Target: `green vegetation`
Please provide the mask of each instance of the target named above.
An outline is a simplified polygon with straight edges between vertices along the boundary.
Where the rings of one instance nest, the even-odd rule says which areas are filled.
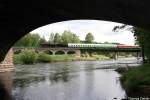
[[[135,37],[136,43],[134,44],[140,45],[140,46],[142,50],[142,56],[146,57],[148,59],[146,59],[149,64],[150,62],[150,49],[149,51],[150,45],[150,31],[148,30],[146,30],[142,28],[136,27],[126,25],[123,25],[119,26],[115,26],[113,30],[113,31],[117,31],[125,29],[126,30],[130,30],[132,33],[133,31],[133,33]]]
[[[88,33],[85,38],[86,43],[93,43],[94,41],[94,35],[93,37],[92,33]]]
[[[22,63],[29,64],[35,63],[38,57],[37,52],[36,54],[34,50],[26,50],[24,51],[20,54],[20,58],[22,62]]]
[[[18,54],[14,54],[13,60],[14,58],[14,64],[32,64],[36,62],[38,57],[37,53],[34,52],[36,51],[30,50],[26,50]]]
[[[121,80],[122,84],[126,91],[129,96],[150,96],[150,64],[142,64],[144,65],[127,70],[123,68],[122,71],[120,68],[119,71],[123,74],[120,80]]]
[[[38,34],[28,34],[22,38],[17,42],[16,42],[14,46],[17,47],[35,47],[39,46],[40,42],[45,40],[42,40]]]
[[[73,55],[51,55],[44,53],[39,53],[38,60],[38,62],[48,63],[51,62],[66,61],[70,61],[75,60],[75,56]]]
[[[75,35],[77,34],[75,34],[70,31],[64,31],[61,37],[62,41],[63,44],[72,43],[80,43],[80,40],[78,36]]]
[[[105,55],[91,54],[91,55],[88,53],[87,52],[83,54],[81,54],[81,57],[78,57],[74,54],[70,54],[64,55],[66,54],[56,55],[52,55],[48,54],[45,52],[43,52],[37,53],[33,50],[28,49],[20,53],[14,54],[14,64],[27,64],[42,63],[58,62],[61,61],[87,61],[91,60],[89,61],[94,60],[107,60],[112,58],[110,57]]]
[[[51,56],[47,54],[42,52],[43,53],[39,53],[38,56],[38,62],[43,62],[48,63],[46,62],[51,62]]]
[[[146,56],[147,60],[147,62],[149,62],[150,64],[150,49],[149,51],[150,47],[150,32],[147,30],[140,28],[135,27],[133,28],[134,32],[135,37],[136,35],[136,39],[137,43],[142,47],[143,54],[144,52],[143,56]]]
[[[120,30],[124,29],[131,30],[134,34],[136,42],[136,44],[140,45],[140,46],[142,50],[142,55],[145,59],[146,56],[147,64],[144,64],[138,67],[126,70],[127,69],[119,69],[116,71],[123,72],[123,74],[121,78],[121,80],[122,84],[126,91],[129,96],[136,96],[134,97],[139,96],[137,97],[142,96],[150,96],[150,49],[149,51],[150,47],[150,33],[149,31],[138,27],[134,27],[126,25],[121,25],[123,26],[118,26],[114,27],[113,31],[114,30],[115,31],[119,29]],[[145,62],[144,60],[143,62]]]
[[[80,43],[80,40],[78,36],[74,33],[70,31],[66,31],[66,29],[62,34],[61,36],[59,33],[53,34],[55,33],[51,33],[50,36],[50,41],[49,39],[50,43],[60,43],[64,44],[71,43]]]

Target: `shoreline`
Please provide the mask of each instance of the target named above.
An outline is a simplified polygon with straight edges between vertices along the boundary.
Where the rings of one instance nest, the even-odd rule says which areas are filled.
[[[119,72],[117,73],[121,74],[120,80],[121,84],[121,85],[125,90],[128,96],[131,97],[150,97],[150,64],[144,64],[140,65],[135,67],[135,66],[133,67],[119,68],[114,71]]]
[[[53,60],[53,61],[50,61],[48,62],[47,60],[46,62],[41,62],[39,61],[39,62],[36,62],[32,64],[38,64],[38,63],[73,62],[73,61],[106,61],[106,60],[114,60],[109,58],[109,59],[94,59],[95,58],[89,57],[89,58],[82,58],[81,56],[80,58],[73,58],[73,59],[68,59],[66,60],[66,59],[63,59],[63,60]],[[25,63],[15,63],[14,65],[26,65]],[[27,65],[28,65],[28,64]]]

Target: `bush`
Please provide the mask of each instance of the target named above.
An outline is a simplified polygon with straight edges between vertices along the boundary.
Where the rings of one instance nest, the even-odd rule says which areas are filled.
[[[14,54],[13,59],[13,63],[16,64],[22,64],[22,62],[20,58],[20,54]]]
[[[71,61],[75,59],[74,56],[75,55],[50,55],[51,57],[51,61],[57,62],[58,61]]]
[[[133,68],[123,74],[121,78],[121,83],[122,81],[123,86],[128,94],[132,94],[133,93],[135,94],[136,92],[140,93],[139,92],[145,91],[143,87],[150,87],[150,64],[145,64],[138,67],[134,68]],[[150,91],[149,92],[150,94]]]
[[[31,64],[35,63],[38,57],[38,54],[33,50],[27,50],[23,51],[20,55],[20,60],[25,64]]]
[[[38,62],[51,62],[52,58],[51,60],[51,56],[45,53],[39,53],[38,58]]]

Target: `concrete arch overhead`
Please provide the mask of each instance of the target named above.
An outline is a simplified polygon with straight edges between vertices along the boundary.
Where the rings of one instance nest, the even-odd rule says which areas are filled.
[[[0,13],[1,11],[0,20],[0,29],[1,33],[0,40],[0,60],[4,60],[3,59],[6,53],[14,43],[26,34],[34,29],[44,25],[60,21],[70,20],[77,19],[93,19],[111,21],[123,23],[142,27],[148,29],[150,29],[150,13],[149,8],[150,10],[150,6],[149,0],[43,0],[11,0],[7,0],[3,1],[3,0],[0,3]]]

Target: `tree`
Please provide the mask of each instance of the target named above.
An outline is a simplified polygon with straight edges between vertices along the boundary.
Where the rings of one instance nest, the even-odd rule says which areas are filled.
[[[54,37],[54,43],[61,43],[62,41],[62,39],[60,35],[58,34],[60,33],[56,33]]]
[[[103,43],[107,44],[110,42],[106,41]]]
[[[46,43],[47,42],[44,36],[42,37],[44,38],[40,38],[39,43],[39,44]]]
[[[147,61],[150,62],[150,49],[149,51],[150,45],[150,31],[143,29],[144,28],[135,27],[127,25],[124,25],[120,26],[115,26],[113,30],[113,31],[125,29],[129,30],[134,33],[136,44],[139,44],[142,50],[143,62],[145,62],[145,55],[147,57]]]
[[[62,35],[62,42],[65,44],[73,42],[71,41],[73,36],[72,37],[72,33],[69,31],[67,31],[65,30]]]
[[[93,37],[92,33],[88,33],[85,38],[86,43],[93,43],[94,39],[94,35]]]
[[[67,31],[65,30],[62,35],[62,43],[66,44],[69,43],[80,43],[80,40],[78,36],[70,31]]]
[[[50,33],[49,41],[50,43],[54,43],[54,39],[55,35],[54,33]]]
[[[146,56],[147,57],[147,61],[150,62],[150,49],[149,51],[150,47],[150,32],[147,30],[140,28],[135,27],[134,30],[134,34],[136,37],[136,42],[137,40],[142,49],[142,53],[143,57]],[[143,60],[144,61],[145,61],[144,57]]]
[[[75,35],[77,34],[72,34],[72,43],[80,43],[80,41],[79,36]]]
[[[39,46],[40,38],[41,37],[37,34],[32,34],[30,33],[28,34],[22,38],[17,42],[16,42],[14,46],[21,47],[35,47]]]

